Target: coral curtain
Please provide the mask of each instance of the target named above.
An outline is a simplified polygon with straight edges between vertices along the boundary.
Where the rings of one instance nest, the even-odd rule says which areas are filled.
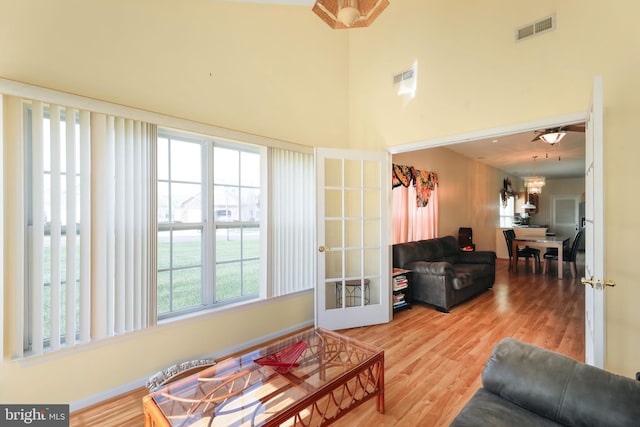
[[[411,167],[395,165],[392,176],[393,184],[392,205],[393,243],[400,243],[437,237],[438,221],[438,197],[437,174],[432,172],[419,171]]]

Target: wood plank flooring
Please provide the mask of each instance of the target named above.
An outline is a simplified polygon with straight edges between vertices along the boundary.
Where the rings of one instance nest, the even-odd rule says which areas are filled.
[[[454,307],[449,314],[440,313],[428,305],[415,304],[412,309],[397,313],[391,323],[339,331],[344,334],[382,347],[385,351],[385,414],[376,413],[374,401],[368,402],[348,413],[333,425],[340,426],[448,426],[458,412],[481,385],[480,375],[493,347],[504,337],[512,337],[550,349],[584,361],[584,292],[579,280],[582,270],[579,263],[577,277],[572,279],[566,264],[564,279],[558,280],[554,264],[547,275],[533,274],[521,267],[519,273],[509,273],[507,260],[497,260],[496,283],[492,289],[461,305]],[[71,426],[143,426],[142,399],[147,391],[142,388],[71,414]]]

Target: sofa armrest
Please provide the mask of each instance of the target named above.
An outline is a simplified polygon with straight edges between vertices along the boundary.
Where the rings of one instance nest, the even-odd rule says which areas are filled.
[[[426,274],[436,276],[444,276],[448,275],[453,276],[454,272],[453,266],[447,262],[437,262],[421,261],[417,261],[407,265],[407,269],[411,270],[415,274]]]
[[[623,377],[579,362],[566,356],[507,337],[496,346],[484,369],[482,376],[483,385],[489,391],[519,406],[564,425],[579,426],[637,426],[640,419],[640,383],[630,378]]]
[[[492,251],[475,251],[473,252],[461,252],[459,258],[459,262],[465,264],[495,264],[496,257],[496,253]]]

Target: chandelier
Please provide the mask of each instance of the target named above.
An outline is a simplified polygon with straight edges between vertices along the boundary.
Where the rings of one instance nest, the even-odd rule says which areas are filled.
[[[542,188],[545,184],[545,177],[541,176],[535,176],[536,171],[535,170],[535,163],[537,156],[533,156],[533,176],[524,178],[524,184],[527,189],[527,194],[539,194],[542,192]]]
[[[388,0],[316,0],[312,10],[326,23],[333,29],[340,29],[364,27],[369,26],[388,5]]]

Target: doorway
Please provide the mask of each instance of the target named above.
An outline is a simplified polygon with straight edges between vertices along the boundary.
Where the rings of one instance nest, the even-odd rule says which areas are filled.
[[[588,116],[587,112],[553,118],[544,121],[530,122],[504,128],[497,128],[403,146],[392,147],[393,162],[401,158],[406,161],[417,160],[419,151],[436,148],[447,149],[462,155],[457,147],[468,146],[471,154],[466,155],[469,167],[456,167],[448,178],[442,168],[443,162],[439,160],[435,167],[420,165],[416,165],[439,173],[442,197],[440,217],[444,217],[439,230],[439,235],[455,234],[460,226],[471,226],[474,230],[474,243],[480,244],[481,249],[496,249],[505,245],[504,238],[494,222],[481,223],[483,215],[478,215],[478,207],[488,206],[493,202],[498,209],[499,197],[499,189],[504,176],[490,176],[486,179],[474,180],[472,175],[483,168],[477,165],[481,162],[471,146],[476,141],[484,140],[490,142],[494,139],[502,139],[519,134],[532,134],[534,130],[557,127],[572,123],[586,123]],[[463,195],[452,203],[457,203],[458,211],[451,214],[446,208],[447,191],[444,187],[448,181],[458,179],[465,174],[470,175],[456,183],[456,188],[449,188],[450,192],[460,191],[462,185],[467,185],[465,192],[477,194],[483,191],[482,200],[475,200]],[[552,220],[549,194],[553,183],[542,191],[545,198],[543,211],[536,214],[539,223],[551,226]],[[584,158],[581,158],[574,178],[576,189],[571,191],[572,195],[585,193],[584,178]],[[570,161],[552,147],[544,147],[549,150],[548,164],[555,162],[557,168],[566,168]],[[558,179],[546,170],[541,172],[544,163],[537,159],[537,175],[547,176],[549,180]],[[532,176],[533,160],[528,156],[530,166],[522,169],[516,177]],[[570,224],[571,230],[565,234],[574,237],[578,223],[577,219]],[[577,216],[580,195],[570,201],[571,205],[575,205],[575,213]],[[523,143],[531,148],[532,142],[530,138],[523,138]],[[585,139],[582,133],[581,138],[582,150],[585,146]],[[468,209],[460,209],[461,205],[475,207]],[[495,195],[488,189],[495,185]],[[516,206],[522,206],[522,200],[518,200]],[[448,226],[443,220],[452,219]],[[558,194],[570,194],[562,192],[556,188]],[[547,160],[547,154],[542,155]],[[497,174],[503,173],[498,169]]]

